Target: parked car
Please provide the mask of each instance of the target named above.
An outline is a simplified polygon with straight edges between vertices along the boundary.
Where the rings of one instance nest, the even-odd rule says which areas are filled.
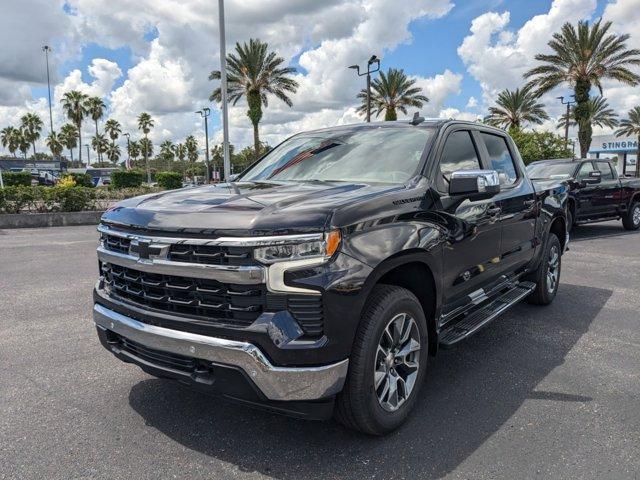
[[[535,180],[551,179],[556,180],[562,179],[566,181],[570,187],[570,194],[567,213],[569,230],[575,225],[621,219],[625,230],[637,230],[640,226],[640,179],[618,176],[615,166],[606,160],[592,159],[562,160],[546,160],[531,163],[527,168],[529,176]]]
[[[415,405],[419,389],[428,373],[427,359],[441,348],[456,345],[523,299],[542,306],[552,302],[558,289],[562,255],[567,246],[566,217],[567,187],[560,182],[537,189],[529,178],[513,140],[503,131],[476,123],[415,118],[412,122],[389,122],[336,127],[295,135],[279,145],[231,183],[165,192],[123,201],[102,216],[98,252],[100,276],[95,288],[93,316],[102,345],[122,361],[135,364],[152,375],[174,379],[204,391],[301,418],[324,419],[334,414],[345,426],[371,434],[383,434],[400,426]]]

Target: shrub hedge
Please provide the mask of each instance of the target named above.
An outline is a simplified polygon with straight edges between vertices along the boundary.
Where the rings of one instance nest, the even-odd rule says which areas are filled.
[[[144,179],[143,173],[136,171],[129,171],[119,170],[111,172],[111,186],[116,189],[137,187],[141,186]]]
[[[0,188],[0,213],[19,213],[23,212],[40,213],[62,211],[69,212],[93,210],[105,210],[116,202],[125,199],[158,191],[158,189],[147,187],[115,190],[107,188],[72,187],[16,186]]]
[[[93,181],[91,175],[84,173],[65,173],[61,178],[69,177],[73,178],[74,182],[75,182],[76,186],[85,187],[91,188],[94,187]]]
[[[177,172],[172,172],[167,171],[156,173],[155,178],[158,184],[158,186],[164,189],[176,189],[182,187],[182,174]]]
[[[6,187],[17,186],[31,186],[31,176],[30,172],[20,171],[22,172],[2,172],[3,182]]]

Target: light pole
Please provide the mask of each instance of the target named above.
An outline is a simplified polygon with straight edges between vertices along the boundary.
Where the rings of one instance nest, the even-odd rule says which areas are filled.
[[[219,12],[219,24],[220,46],[221,78],[221,90],[222,112],[223,136],[223,160],[225,181],[227,181],[230,174],[230,157],[229,142],[228,119],[227,79],[226,70],[226,48],[225,31],[224,8],[224,0],[218,0]]]
[[[124,133],[123,136],[126,137],[127,141],[127,159],[125,163],[125,168],[128,170],[132,169],[131,168],[130,149],[130,133]]]
[[[210,182],[209,159],[209,153],[208,130],[208,118],[210,115],[210,108],[206,107],[194,113],[200,114],[201,117],[204,118],[205,128],[205,181],[207,184]]]
[[[379,72],[380,66],[380,59],[376,55],[372,55],[367,64],[367,71],[361,73],[359,65],[352,65],[347,68],[356,70],[358,76],[366,76],[367,84],[367,100],[366,98],[367,105],[366,122],[370,122],[371,112],[371,73]],[[377,66],[372,70],[371,68],[374,64]]]
[[[47,81],[48,87],[48,101],[49,105],[50,123],[50,132],[54,132],[53,126],[52,113],[51,91],[50,88],[50,78],[49,67],[48,56],[51,51],[51,47],[47,45],[43,45],[42,49],[45,53],[46,63]]]
[[[85,144],[85,145],[87,152],[87,168],[90,167],[90,148],[88,144]]]
[[[562,96],[556,97],[560,100],[561,104],[566,105],[566,110],[565,133],[565,148],[568,148],[568,134],[570,118],[570,106],[575,103],[575,94],[570,96],[574,98],[574,100],[569,100],[565,102],[564,100],[564,96]]]

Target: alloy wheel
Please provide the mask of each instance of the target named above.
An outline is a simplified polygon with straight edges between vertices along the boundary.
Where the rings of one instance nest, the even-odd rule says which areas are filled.
[[[550,294],[555,291],[558,281],[559,277],[559,268],[560,258],[559,251],[557,245],[553,245],[550,250],[549,255],[547,270],[547,288]]]
[[[640,225],[640,205],[636,205],[633,211],[632,217],[633,225],[635,226]]]
[[[374,387],[379,404],[385,410],[389,412],[397,411],[407,400],[414,389],[420,366],[419,362],[421,345],[418,327],[414,318],[407,313],[400,313],[392,318],[383,331],[379,340],[375,358],[374,375]]]

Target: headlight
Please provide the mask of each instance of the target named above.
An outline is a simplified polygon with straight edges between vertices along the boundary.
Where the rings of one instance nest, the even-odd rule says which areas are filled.
[[[307,259],[312,258],[324,258],[329,259],[338,249],[341,239],[340,233],[337,229],[326,233],[322,239],[294,243],[276,244],[254,249],[254,258],[260,262],[266,264],[270,264],[283,261],[290,261]]]

